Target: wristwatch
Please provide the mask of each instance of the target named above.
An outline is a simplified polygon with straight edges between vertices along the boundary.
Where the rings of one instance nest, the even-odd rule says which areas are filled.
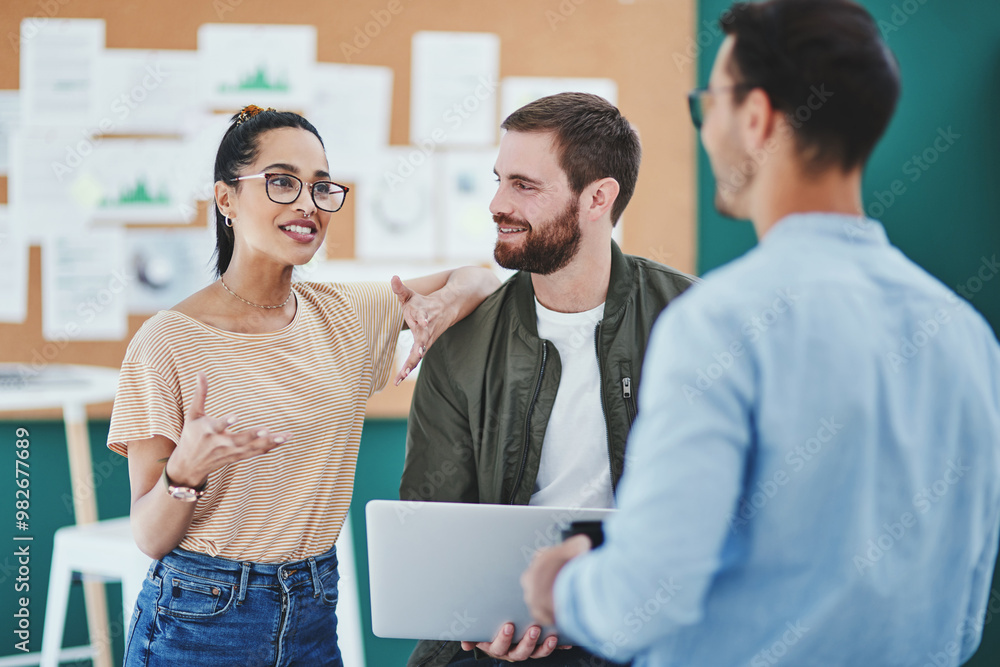
[[[207,485],[207,481],[199,487],[195,488],[175,485],[168,477],[165,464],[162,475],[163,482],[169,495],[174,498],[186,502],[195,502],[205,494]]]

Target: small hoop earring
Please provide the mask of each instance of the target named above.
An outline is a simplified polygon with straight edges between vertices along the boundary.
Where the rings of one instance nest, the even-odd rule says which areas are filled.
[[[226,226],[231,228],[233,227],[233,223],[229,218],[228,216],[225,216],[225,222]]]

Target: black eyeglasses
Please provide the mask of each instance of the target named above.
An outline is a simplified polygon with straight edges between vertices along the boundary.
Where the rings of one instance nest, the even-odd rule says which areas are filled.
[[[277,173],[262,173],[253,175],[241,176],[231,180],[238,181],[260,178],[265,178],[266,191],[268,198],[275,203],[284,204],[294,203],[298,199],[303,187],[303,181],[297,177],[289,174]],[[331,212],[337,212],[343,206],[349,188],[328,180],[320,180],[308,184],[313,201],[320,210]]]
[[[708,112],[711,108],[711,99],[714,94],[726,90],[734,90],[752,88],[751,84],[743,83],[730,85],[713,88],[708,86],[695,89],[688,93],[689,107],[692,121],[696,129],[700,129]]]

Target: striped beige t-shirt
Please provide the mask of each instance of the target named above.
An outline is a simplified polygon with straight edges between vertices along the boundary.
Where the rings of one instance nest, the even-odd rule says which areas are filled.
[[[403,321],[401,306],[388,283],[327,284],[293,283],[298,306],[293,321],[279,331],[260,334],[235,333],[217,329],[175,311],[161,311],[146,322],[131,341],[122,366],[108,439],[109,448],[127,457],[128,443],[160,435],[178,443],[186,410],[192,401],[198,370],[207,374],[206,415],[217,417],[233,414],[240,418],[233,430],[265,428],[293,433],[293,439],[266,454],[223,467],[209,475],[206,495],[197,502],[194,517],[180,548],[229,559],[280,563],[324,553],[335,543],[348,512],[366,403],[370,396],[384,387],[393,369],[394,352]]]

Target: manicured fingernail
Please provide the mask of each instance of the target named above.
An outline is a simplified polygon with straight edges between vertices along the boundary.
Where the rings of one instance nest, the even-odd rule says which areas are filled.
[[[233,416],[231,416],[226,419],[226,423],[229,425],[232,425],[236,423],[237,419],[237,417]]]
[[[537,638],[539,634],[539,629],[535,628],[532,628],[529,632],[529,636],[533,639]]]
[[[263,437],[267,435],[267,431],[263,429],[256,431],[256,436],[259,437]]]
[[[510,624],[508,624],[504,626],[504,634],[507,635],[512,635],[512,634],[514,630],[514,626]]]
[[[551,638],[548,642],[548,647],[553,649],[556,645],[557,641],[555,638]]]
[[[273,439],[273,441],[278,444],[284,443],[286,439],[282,436],[278,436]]]

